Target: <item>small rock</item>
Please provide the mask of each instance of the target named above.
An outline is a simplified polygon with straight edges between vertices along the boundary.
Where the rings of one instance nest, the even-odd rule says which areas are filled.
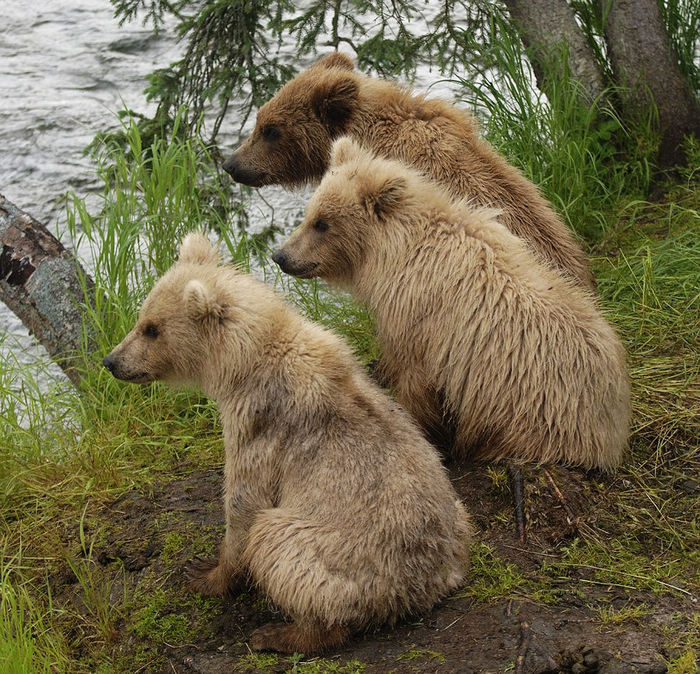
[[[597,653],[592,650],[587,651],[589,652],[584,652],[583,657],[583,663],[588,670],[593,669],[597,669],[599,665],[599,658]]]

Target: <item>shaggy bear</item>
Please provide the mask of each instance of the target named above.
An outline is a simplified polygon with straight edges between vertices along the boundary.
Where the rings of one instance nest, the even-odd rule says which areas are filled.
[[[190,568],[192,588],[208,595],[222,594],[246,573],[294,622],[266,625],[251,634],[253,648],[307,653],[338,646],[354,631],[427,610],[461,584],[467,571],[471,526],[436,452],[406,413],[371,382],[343,340],[298,315],[267,286],[229,266],[219,265],[215,250],[203,235],[189,234],[182,243],[178,261],[156,284],[141,308],[135,327],[103,361],[116,378],[135,383],[159,381],[196,384],[216,400],[222,420],[225,450],[224,499],[226,530],[218,560],[192,562]]]
[[[626,444],[630,414],[629,389],[624,347],[588,292],[538,260],[528,247],[497,221],[497,212],[450,200],[450,194],[414,170],[396,161],[378,158],[348,138],[341,138],[335,143],[330,167],[308,205],[304,221],[273,258],[285,272],[304,278],[319,277],[347,288],[374,311],[382,353],[379,372],[394,390],[399,401],[432,437],[450,430],[455,452],[481,459],[508,459],[517,462],[557,462],[609,469],[619,463]]]
[[[447,188],[455,198],[467,198],[477,205],[500,208],[501,221],[510,231],[524,239],[544,260],[570,275],[585,287],[593,289],[594,283],[587,256],[570,231],[531,182],[479,136],[474,118],[445,101],[426,99],[388,81],[355,73],[350,57],[334,52],[321,59],[318,63],[289,82],[259,110],[254,131],[223,165],[236,181],[253,186],[276,184],[294,186],[319,179],[327,169],[332,141],[342,135],[347,135],[382,157],[401,160]]]

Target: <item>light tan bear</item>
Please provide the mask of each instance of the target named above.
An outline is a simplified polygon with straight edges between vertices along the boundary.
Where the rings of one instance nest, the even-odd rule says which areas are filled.
[[[222,594],[247,571],[262,590],[294,620],[289,624],[270,624],[255,631],[250,640],[254,648],[306,653],[338,646],[356,630],[427,610],[461,584],[467,570],[471,526],[434,448],[427,443],[408,415],[371,382],[340,338],[299,316],[265,285],[229,266],[218,266],[216,252],[204,236],[191,234],[182,242],[178,262],[159,280],[145,301],[134,328],[103,362],[118,379],[141,384],[157,380],[198,385],[217,401],[223,425],[225,452],[225,494],[226,532],[218,560],[195,561],[190,570],[193,587],[205,594]]]
[[[327,169],[332,141],[343,134],[349,136],[378,155],[403,161],[446,187],[455,198],[467,198],[477,205],[500,208],[501,221],[509,230],[522,238],[545,260],[569,274],[586,288],[594,288],[594,283],[587,256],[570,231],[533,184],[480,137],[473,117],[444,101],[427,99],[389,81],[365,76],[354,71],[351,59],[335,51],[289,82],[259,110],[253,133],[223,165],[236,181],[253,186],[276,184],[294,186],[319,179]]]
[[[483,459],[508,459],[518,462],[557,462],[609,469],[619,463],[626,444],[630,414],[629,389],[624,347],[588,292],[538,261],[526,245],[498,222],[496,212],[453,201],[441,187],[397,161],[377,158],[348,138],[335,142],[330,168],[309,203],[304,221],[273,258],[285,272],[304,278],[319,277],[347,288],[374,311],[382,350],[381,371],[400,401],[431,435],[453,428],[455,452]]]

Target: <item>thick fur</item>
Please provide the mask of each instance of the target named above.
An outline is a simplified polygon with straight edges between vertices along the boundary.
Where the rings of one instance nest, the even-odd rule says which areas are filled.
[[[623,346],[588,292],[540,262],[525,244],[499,223],[495,212],[452,201],[442,188],[399,162],[377,158],[349,139],[336,140],[331,167],[309,203],[304,221],[274,258],[285,272],[304,277],[317,276],[347,287],[374,310],[382,349],[382,370],[397,397],[430,434],[449,431],[456,451],[484,459],[566,463],[608,469],[619,463],[626,443],[630,413],[629,386]]]
[[[551,262],[587,288],[595,287],[588,258],[570,231],[531,182],[480,137],[474,118],[445,101],[427,99],[389,81],[364,76],[354,71],[352,61],[342,54],[332,53],[288,83],[259,110],[253,133],[223,165],[235,180],[254,186],[280,183],[289,187],[320,179],[327,168],[332,141],[342,135],[348,135],[380,156],[401,160],[443,185],[457,198],[468,198],[473,204],[501,209],[501,221],[510,231],[524,239],[544,260]]]
[[[218,266],[213,250],[201,235],[189,235],[182,244],[179,261],[159,280],[143,304],[135,327],[104,361],[117,378],[142,383],[157,380],[194,383],[216,399],[221,415],[226,456],[224,494],[226,532],[217,563],[196,560],[190,568],[194,588],[208,594],[222,594],[246,572],[295,622],[293,626],[266,626],[254,634],[254,647],[307,652],[337,645],[355,630],[425,611],[461,584],[467,570],[471,526],[434,448],[429,445],[408,415],[370,381],[348,347],[337,337],[296,314],[265,285],[231,267]]]

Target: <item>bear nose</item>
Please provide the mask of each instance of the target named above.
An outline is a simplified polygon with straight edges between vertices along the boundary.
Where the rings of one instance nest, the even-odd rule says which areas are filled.
[[[114,358],[111,354],[107,354],[109,355],[105,356],[102,362],[103,366],[107,368],[111,373],[114,373],[114,369],[116,364]]]
[[[239,163],[234,153],[222,164],[222,168],[228,173],[235,179],[235,174],[239,167]]]
[[[287,255],[280,249],[273,254],[272,259],[282,270],[282,271],[286,271],[287,263],[288,262]]]

